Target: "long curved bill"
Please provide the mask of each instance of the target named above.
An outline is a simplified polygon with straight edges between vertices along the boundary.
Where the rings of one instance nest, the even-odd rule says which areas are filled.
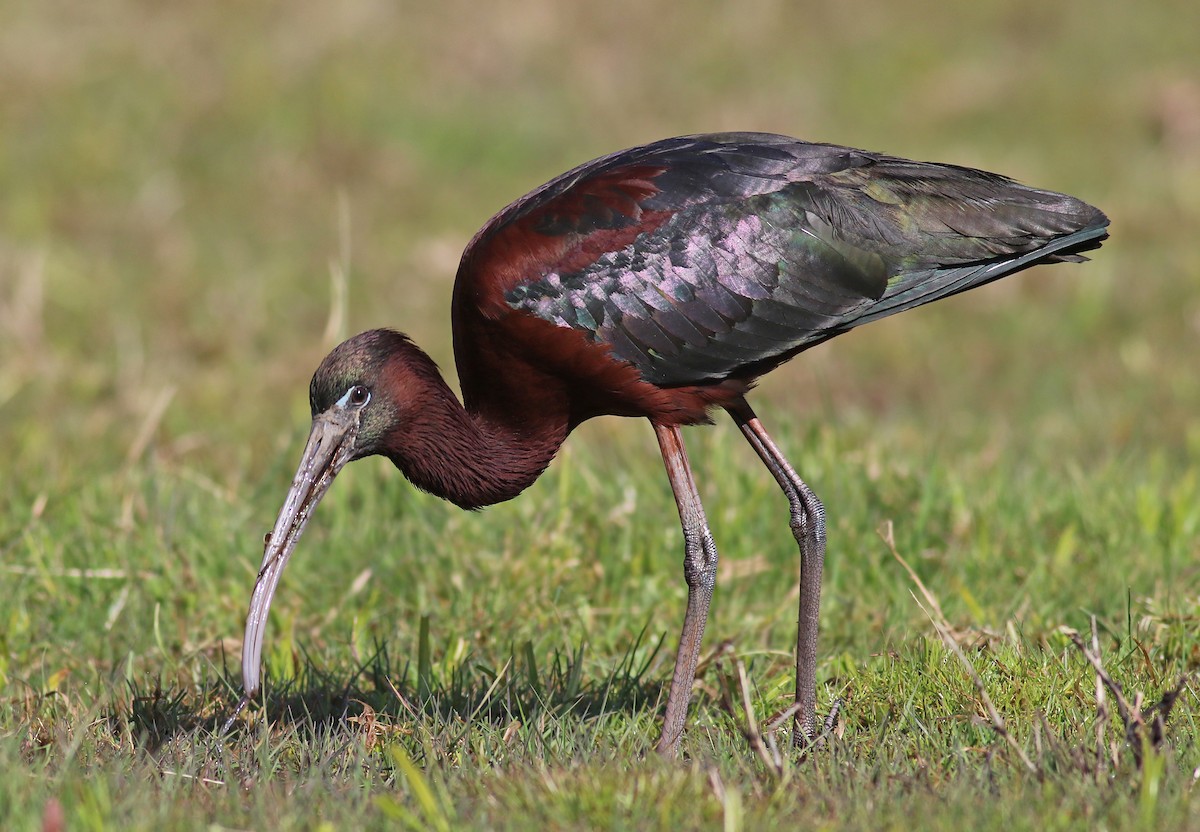
[[[357,420],[351,415],[336,408],[314,418],[309,438],[289,492],[265,546],[263,559],[253,592],[245,627],[242,655],[243,685],[245,695],[242,706],[258,692],[261,683],[260,666],[269,608],[281,575],[313,511],[342,467],[349,461],[358,427]]]

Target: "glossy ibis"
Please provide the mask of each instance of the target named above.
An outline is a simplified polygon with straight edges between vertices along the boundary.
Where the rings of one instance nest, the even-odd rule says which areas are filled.
[[[777,447],[744,398],[757,378],[804,350],[856,326],[978,286],[1041,262],[1076,261],[1106,238],[1107,218],[1099,210],[1067,195],[1029,188],[999,175],[953,165],[917,162],[835,145],[809,143],[778,135],[733,133],[674,138],[604,156],[563,174],[500,211],[471,241],[461,258],[452,299],[453,344],[463,400],[460,404],[431,359],[404,335],[390,330],[369,330],[339,345],[322,361],[310,384],[312,427],[298,470],[268,541],[248,612],[243,650],[244,704],[260,687],[260,660],[269,605],[283,570],[318,502],[347,461],[384,454],[417,486],[469,510],[514,498],[538,478],[574,427],[601,414],[646,417],[655,430],[682,523],[687,605],[658,751],[673,753],[680,740],[717,569],[717,553],[684,449],[680,427],[708,422],[709,410],[719,406],[729,413],[785,493],[802,564],[796,666],[796,744],[805,745],[815,735],[815,672],[820,581],[825,549],[824,508]]]

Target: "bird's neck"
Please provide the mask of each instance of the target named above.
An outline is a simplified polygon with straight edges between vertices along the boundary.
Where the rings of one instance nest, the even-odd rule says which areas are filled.
[[[569,433],[568,420],[554,408],[540,408],[537,402],[522,402],[518,407],[464,407],[434,367],[432,375],[423,375],[419,411],[409,416],[385,453],[414,485],[464,508],[477,508],[512,499],[533,483],[547,467]]]

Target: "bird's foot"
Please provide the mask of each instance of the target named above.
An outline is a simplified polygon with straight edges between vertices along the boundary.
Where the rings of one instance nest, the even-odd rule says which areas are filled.
[[[826,716],[820,730],[815,730],[810,734],[797,726],[793,736],[793,746],[801,751],[801,760],[810,752],[823,750],[826,746],[830,737],[834,736],[837,732],[840,714],[844,703],[844,698],[838,698],[833,702],[829,712]]]

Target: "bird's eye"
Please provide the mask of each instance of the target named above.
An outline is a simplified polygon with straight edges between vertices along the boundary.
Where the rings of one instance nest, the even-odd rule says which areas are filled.
[[[355,385],[349,388],[338,404],[344,407],[346,406],[360,408],[368,403],[371,397],[371,393],[369,389],[362,385]]]

